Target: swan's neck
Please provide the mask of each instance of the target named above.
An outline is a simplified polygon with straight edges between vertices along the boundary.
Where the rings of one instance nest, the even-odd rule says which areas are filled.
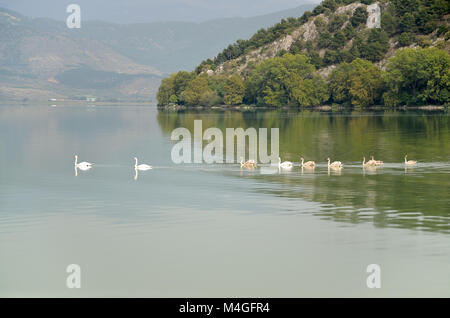
[[[77,163],[77,156],[75,156],[75,162],[74,164],[76,167]]]
[[[365,156],[363,159],[363,165],[365,165]]]
[[[407,157],[405,155],[405,164],[407,161]]]
[[[330,166],[330,159],[328,159],[328,166]]]
[[[301,158],[302,166],[304,163],[304,158]]]
[[[139,166],[138,165],[138,161],[136,157],[135,159],[135,167]]]

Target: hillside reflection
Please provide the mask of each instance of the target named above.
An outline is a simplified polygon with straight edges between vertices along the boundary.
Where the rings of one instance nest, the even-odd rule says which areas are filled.
[[[314,160],[320,164],[314,171],[302,171],[297,165],[292,172],[279,174],[267,174],[255,172],[232,173],[228,174],[234,177],[244,177],[257,181],[258,187],[248,190],[291,198],[298,198],[319,203],[323,206],[316,214],[324,218],[342,222],[357,223],[370,221],[377,227],[397,227],[450,233],[450,208],[449,204],[450,182],[448,178],[450,171],[450,148],[448,144],[450,137],[450,117],[444,113],[410,112],[342,113],[265,111],[257,112],[185,112],[179,113],[159,112],[157,119],[163,133],[169,135],[176,127],[186,127],[193,133],[193,120],[202,119],[204,129],[211,127],[221,128],[224,133],[226,127],[280,128],[280,154],[284,160],[291,160],[298,164],[302,155],[307,160]],[[370,154],[385,162],[385,166],[377,169],[361,169],[362,156],[369,158]],[[327,173],[326,159],[329,155],[334,160],[341,160],[345,166],[341,174]],[[411,169],[405,169],[402,163],[406,152],[409,157],[419,161],[418,167]]]

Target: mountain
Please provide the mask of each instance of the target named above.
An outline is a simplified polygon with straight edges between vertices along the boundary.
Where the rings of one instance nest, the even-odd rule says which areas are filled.
[[[125,25],[93,21],[83,21],[81,29],[68,29],[64,22],[41,18],[31,18],[6,9],[0,9],[0,99],[20,99],[79,98],[88,95],[92,95],[106,99],[149,99],[154,95],[162,75],[181,69],[191,69],[206,57],[221,50],[231,41],[249,36],[259,28],[265,27],[284,17],[295,15],[300,15],[313,5],[306,5],[299,7],[267,15],[249,18],[230,18],[218,19],[200,23],[188,22],[167,22]]]
[[[251,104],[259,106],[312,106],[327,103],[364,107],[370,104],[398,105],[405,104],[417,105],[429,103],[438,104],[450,103],[450,66],[449,62],[450,42],[450,2],[443,0],[403,0],[381,1],[324,0],[321,4],[297,18],[284,19],[271,27],[259,31],[247,40],[241,40],[229,45],[215,57],[203,61],[191,75],[181,72],[163,80],[158,93],[159,105],[174,103],[186,105]]]
[[[166,21],[178,21],[203,22],[225,17],[247,17],[264,15],[313,2],[319,2],[315,0],[229,0],[225,1],[213,0],[131,0],[124,1],[115,0],[78,0],[74,2],[81,7],[82,21],[88,21],[92,20],[123,24],[140,23],[148,23]],[[41,0],[37,1],[23,0],[0,0],[0,7],[16,11],[28,16],[49,18],[64,22],[67,16],[66,8],[70,1],[52,0]]]

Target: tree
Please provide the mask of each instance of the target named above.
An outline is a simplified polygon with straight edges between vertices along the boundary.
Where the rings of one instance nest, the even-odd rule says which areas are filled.
[[[291,103],[300,106],[314,106],[319,105],[329,100],[329,95],[328,88],[326,83],[323,79],[318,76],[315,76],[311,79],[303,79],[296,74],[292,74],[287,85],[289,89],[290,99]]]
[[[363,58],[373,62],[381,60],[385,55],[389,48],[389,38],[387,34],[384,30],[378,29],[370,29],[368,37],[366,42],[365,42],[359,47],[360,55]]]
[[[414,34],[407,32],[402,32],[398,38],[398,46],[402,47],[411,45],[411,44],[415,42],[416,39],[415,38]]]
[[[390,11],[386,11],[382,13],[381,18],[381,23],[382,29],[388,33],[389,35],[393,35],[397,30],[397,22],[396,18],[392,15]]]
[[[338,49],[344,46],[346,42],[346,40],[345,36],[342,31],[338,30],[340,31],[335,32],[335,33],[331,41],[330,49]]]
[[[224,103],[228,105],[238,105],[242,103],[245,92],[245,86],[243,81],[239,75],[234,74],[230,77],[227,80],[224,87]]]
[[[318,40],[318,47],[321,48],[326,48],[330,46],[332,38],[332,36],[329,31],[324,31],[320,33]]]
[[[247,82],[246,99],[248,102],[273,106],[282,106],[294,103],[292,93],[292,81],[299,81],[311,76],[315,69],[313,65],[309,63],[308,57],[302,54],[294,55],[288,53],[281,57],[277,57],[265,61],[256,67],[250,76]]]
[[[391,106],[402,105],[416,105],[428,103],[435,104],[442,104],[450,102],[450,56],[446,51],[435,48],[420,48],[414,49],[406,48],[398,51],[395,56],[388,60],[384,80],[387,91],[383,94],[384,103]]]
[[[344,15],[340,14],[341,15],[334,15],[330,20],[328,24],[328,31],[330,32],[334,32],[340,29],[343,25],[346,20],[346,18]]]
[[[174,95],[176,97],[174,89],[174,80],[175,74],[173,74],[168,77],[163,79],[157,93],[157,97],[158,105],[161,106],[169,104],[171,96]]]
[[[329,75],[329,85],[332,101],[339,103],[349,103],[356,107],[365,107],[376,102],[380,99],[383,81],[382,82],[381,70],[370,62],[358,58],[350,63],[343,63],[337,66],[337,68]]]
[[[365,6],[361,7],[357,7],[353,14],[353,15],[350,20],[351,23],[353,27],[356,27],[363,23],[366,23],[368,16],[368,14]]]
[[[202,96],[206,94],[210,94],[211,93],[211,89],[209,88],[207,79],[203,76],[198,76],[190,82],[185,92],[185,100],[186,104],[191,105],[199,105],[201,104]]]

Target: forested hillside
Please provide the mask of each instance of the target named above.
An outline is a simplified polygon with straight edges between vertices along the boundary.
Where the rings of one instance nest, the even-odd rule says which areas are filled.
[[[360,108],[375,104],[390,106],[407,105],[450,104],[450,30],[449,26],[450,12],[450,2],[445,0],[408,0],[374,1],[325,0],[318,6],[299,17],[283,20],[272,27],[260,30],[248,40],[239,40],[222,51],[214,58],[203,61],[193,72],[178,72],[163,80],[158,92],[159,105],[175,104],[211,106],[215,105],[298,106],[312,106],[324,104],[342,104]]]

